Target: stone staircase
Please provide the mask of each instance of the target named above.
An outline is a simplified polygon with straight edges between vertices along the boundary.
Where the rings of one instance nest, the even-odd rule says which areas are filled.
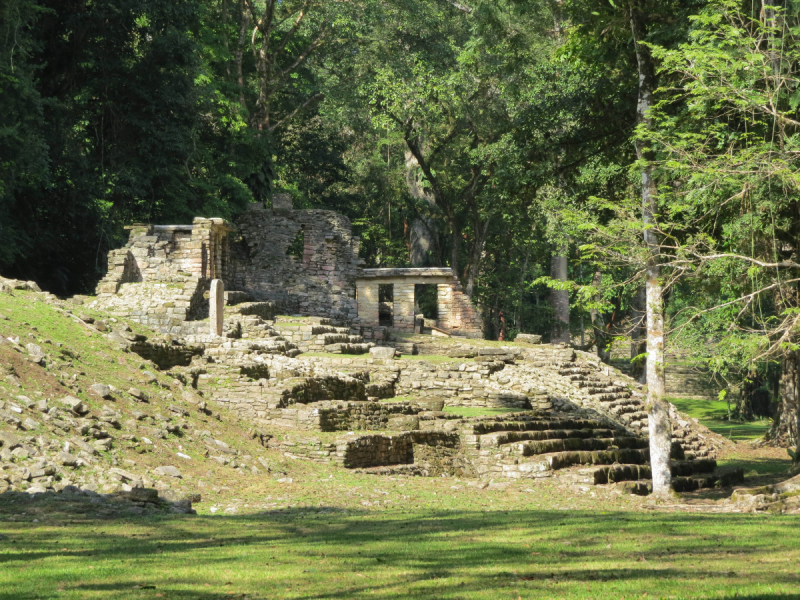
[[[321,352],[335,354],[367,354],[374,344],[365,342],[361,335],[352,335],[350,327],[335,326],[330,319],[310,317],[298,318],[279,316],[272,327],[277,333],[293,343],[303,352]]]
[[[510,382],[512,389],[519,389],[513,384],[520,381],[528,383],[523,390],[530,395],[537,388],[546,390],[554,406],[564,411],[570,404],[594,410],[610,418],[632,434],[647,436],[648,421],[645,409],[645,396],[641,386],[609,366],[598,362],[593,355],[564,349],[542,346],[533,351],[528,351],[513,364],[506,367],[502,373]],[[683,451],[682,459],[707,458],[713,455],[713,446],[699,433],[700,427],[673,408],[671,414],[673,425],[673,446],[679,445]]]
[[[577,465],[647,464],[649,457],[647,438],[629,434],[611,424],[589,419],[557,418],[542,418],[518,412],[513,421],[478,421],[462,431],[465,453],[471,460],[478,477],[532,478],[546,476],[557,470]]]

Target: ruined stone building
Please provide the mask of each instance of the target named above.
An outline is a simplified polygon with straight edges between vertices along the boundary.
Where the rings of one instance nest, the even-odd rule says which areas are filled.
[[[255,204],[233,224],[217,218],[195,218],[191,225],[132,225],[127,246],[109,252],[109,272],[97,287],[96,307],[133,319],[165,333],[180,334],[197,330],[191,324],[208,316],[208,291],[211,279],[223,280],[225,290],[246,293],[252,300],[273,302],[281,313],[324,317],[359,327],[367,339],[378,339],[384,327],[413,332],[417,321],[418,308],[415,295],[423,286],[435,286],[437,317],[429,324],[444,333],[469,337],[481,337],[480,317],[450,268],[404,269],[365,269],[359,256],[360,242],[346,217],[330,210],[294,210],[289,195],[276,195],[271,210]],[[391,300],[382,302],[381,293]]]

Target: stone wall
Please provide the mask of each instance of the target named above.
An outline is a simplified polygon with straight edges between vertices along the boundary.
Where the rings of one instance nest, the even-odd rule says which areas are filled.
[[[458,434],[432,431],[410,431],[395,435],[383,435],[379,434],[359,436],[351,440],[345,440],[338,445],[342,454],[341,458],[343,466],[347,468],[366,468],[380,466],[407,464],[417,464],[427,469],[430,475],[449,474],[453,471],[461,449],[461,442]]]
[[[187,321],[202,318],[207,315],[208,303],[204,296],[210,281],[216,278],[226,280],[230,265],[230,256],[227,238],[230,227],[223,219],[208,219],[197,217],[191,225],[158,226],[150,225],[134,225],[129,227],[130,237],[126,246],[109,252],[109,271],[97,287],[97,298],[88,305],[116,316],[127,317],[165,333],[180,334],[182,324]]]
[[[355,281],[360,261],[358,257],[360,239],[352,234],[350,221],[344,216],[332,211],[322,210],[293,210],[283,202],[279,210],[269,210],[260,205],[252,205],[250,210],[237,220],[240,237],[233,245],[233,284],[236,289],[248,291],[254,298],[273,301],[285,312],[344,319],[355,319],[357,315],[355,299]],[[302,258],[290,255],[290,247],[302,232],[303,242]]]

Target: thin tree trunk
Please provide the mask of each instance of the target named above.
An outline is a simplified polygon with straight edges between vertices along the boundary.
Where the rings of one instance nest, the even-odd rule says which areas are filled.
[[[244,0],[239,0],[239,8],[240,28],[237,47],[234,53],[234,59],[236,67],[237,83],[239,94],[239,100],[243,109],[247,111],[247,105],[245,97],[245,89],[243,69],[243,55],[249,21],[248,16],[249,14],[244,5]]]
[[[457,227],[455,215],[450,212],[448,214],[448,219],[451,231],[451,265],[450,265],[454,275],[458,277],[460,275],[458,269],[458,262],[460,241],[460,233]]]
[[[642,215],[645,243],[649,250],[646,268],[646,283],[645,288],[647,335],[647,402],[649,439],[653,494],[660,497],[668,496],[671,489],[670,455],[672,430],[668,404],[665,400],[664,341],[664,303],[659,260],[660,245],[658,237],[653,228],[657,212],[657,191],[650,164],[642,168]],[[631,1],[629,5],[631,26],[639,74],[637,121],[653,127],[648,113],[652,103],[652,95],[656,86],[654,65],[648,48],[640,43],[646,35],[645,17],[636,1]],[[637,158],[649,161],[653,158],[640,141],[636,143]]]
[[[553,323],[551,331],[551,343],[570,343],[569,294],[568,290],[550,289],[549,298],[553,311]],[[559,244],[551,259],[551,278],[558,281],[566,282],[568,278],[568,265],[567,261],[568,241]]]
[[[776,417],[768,437],[782,446],[788,447],[797,446],[800,442],[799,432],[800,428],[800,394],[798,388],[798,382],[800,358],[797,351],[787,349],[782,358],[782,368],[780,384],[781,390],[779,412]]]
[[[609,364],[611,355],[611,349],[608,343],[608,337],[605,320],[601,312],[597,308],[590,309],[590,315],[597,354],[601,361]],[[602,274],[600,270],[597,270],[593,277],[592,285],[599,291],[602,279]]]
[[[467,283],[465,289],[465,294],[470,298],[474,296],[475,283],[479,274],[481,258],[483,254],[483,250],[489,230],[490,220],[487,219],[481,231],[479,222],[475,224],[476,236],[474,243],[468,271]]]

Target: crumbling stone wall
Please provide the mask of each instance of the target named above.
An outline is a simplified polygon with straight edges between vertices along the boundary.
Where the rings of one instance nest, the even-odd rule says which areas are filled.
[[[127,317],[165,333],[180,334],[182,324],[186,321],[204,317],[208,310],[208,302],[203,296],[211,279],[227,279],[230,262],[227,234],[231,229],[223,219],[208,219],[197,217],[191,225],[134,225],[129,227],[130,237],[126,246],[109,252],[109,271],[97,287],[97,298],[90,306],[107,311],[115,316]]]
[[[355,282],[360,262],[358,255],[361,238],[353,235],[349,219],[333,211],[321,210],[294,210],[281,194],[276,209],[270,210],[256,204],[236,222],[241,236],[233,246],[233,284],[236,289],[246,290],[255,298],[275,302],[284,312],[351,320],[357,317],[355,298]],[[302,257],[290,255],[290,248],[302,231],[303,242]]]

